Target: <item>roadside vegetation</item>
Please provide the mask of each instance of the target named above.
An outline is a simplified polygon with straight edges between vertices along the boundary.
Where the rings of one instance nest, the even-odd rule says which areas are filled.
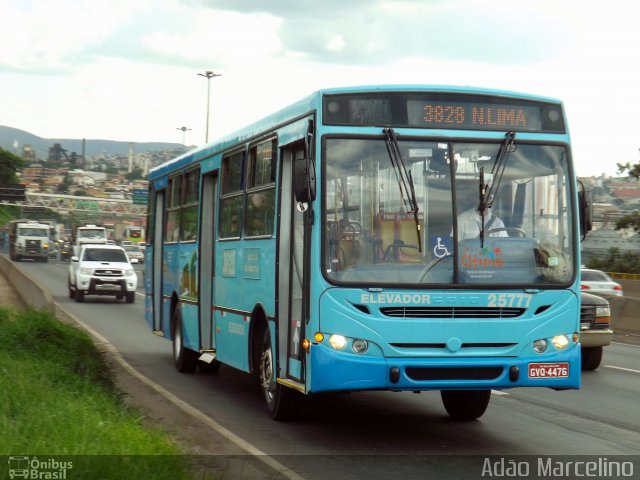
[[[100,353],[85,333],[62,323],[46,312],[30,310],[22,311],[0,307],[0,432],[0,451],[4,455],[55,458],[59,456],[72,456],[65,459],[74,461],[74,467],[67,478],[127,478],[184,479],[191,478],[185,452],[165,433],[144,425],[141,413],[124,403],[114,384],[112,375]]]
[[[607,256],[590,258],[586,264],[587,267],[601,270],[609,272],[622,273],[632,273],[636,274],[640,273],[640,255],[633,252],[620,253],[617,248],[611,248]]]

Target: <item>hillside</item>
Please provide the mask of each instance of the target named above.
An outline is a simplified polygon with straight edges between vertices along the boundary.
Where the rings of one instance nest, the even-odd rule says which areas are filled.
[[[38,159],[48,159],[49,149],[57,142],[69,153],[76,152],[79,156],[82,152],[82,139],[47,139],[19,129],[0,125],[0,147],[21,156],[23,144],[30,145],[35,151]],[[108,155],[128,155],[129,142],[97,139],[85,139],[85,156],[89,156],[104,153]],[[147,142],[138,143],[134,142],[134,153],[168,150],[183,147],[180,143]],[[15,144],[19,145],[16,151]]]

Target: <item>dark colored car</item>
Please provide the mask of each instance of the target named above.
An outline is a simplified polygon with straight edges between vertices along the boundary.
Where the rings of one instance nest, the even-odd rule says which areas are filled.
[[[72,255],[72,247],[71,243],[67,242],[64,242],[59,248],[59,256],[60,260],[64,260],[68,261]]]
[[[580,336],[582,363],[582,370],[595,370],[600,365],[603,354],[603,347],[610,344],[613,336],[613,332],[610,328],[611,314],[609,302],[605,299],[601,297],[581,292],[580,329]]]

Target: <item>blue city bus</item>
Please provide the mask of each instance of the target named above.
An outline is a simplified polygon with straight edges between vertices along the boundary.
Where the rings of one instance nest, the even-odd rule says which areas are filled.
[[[372,390],[411,391],[440,390],[445,410],[454,418],[468,420],[480,417],[486,411],[492,391],[517,387],[547,387],[557,390],[580,388],[579,299],[579,240],[589,227],[586,193],[579,189],[571,159],[570,140],[562,102],[545,97],[469,87],[383,85],[322,90],[224,138],[195,149],[149,171],[149,217],[147,227],[145,316],[154,333],[172,341],[174,362],[178,371],[215,370],[222,364],[257,375],[272,419],[290,418],[298,409],[300,396],[327,392]]]

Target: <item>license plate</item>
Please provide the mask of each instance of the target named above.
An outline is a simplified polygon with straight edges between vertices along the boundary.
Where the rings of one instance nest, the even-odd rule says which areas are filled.
[[[569,376],[569,364],[565,361],[560,363],[530,363],[528,366],[528,378],[565,378]]]

